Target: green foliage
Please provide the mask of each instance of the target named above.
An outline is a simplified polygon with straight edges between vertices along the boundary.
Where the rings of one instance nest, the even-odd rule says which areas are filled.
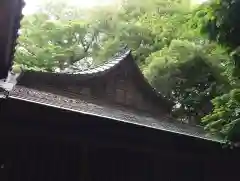
[[[228,82],[226,81],[227,77],[225,77],[223,68],[219,67],[220,60],[218,56],[214,56],[213,52],[208,49],[209,53],[205,50],[207,45],[203,46],[197,45],[195,43],[184,40],[173,40],[169,46],[157,52],[154,53],[146,60],[151,63],[146,67],[144,72],[150,83],[171,100],[177,104],[173,111],[174,115],[181,120],[185,121],[189,121],[193,120],[195,123],[200,121],[201,117],[210,112],[212,107],[210,101],[211,99],[227,90],[228,86],[227,87]]]
[[[206,24],[204,24],[206,29],[205,30],[209,35],[209,39],[215,40],[220,43],[226,45],[231,48],[234,49],[239,46],[240,42],[240,40],[238,36],[237,36],[240,29],[239,20],[240,20],[238,15],[240,8],[240,1],[238,0],[214,0],[205,7],[206,16],[205,17]]]
[[[213,133],[218,133],[224,138],[230,140],[234,140],[239,139],[240,132],[239,123],[240,116],[238,112],[240,105],[238,98],[239,94],[239,73],[240,67],[239,48],[240,40],[238,35],[240,30],[239,21],[239,17],[238,13],[240,9],[240,0],[213,0],[198,8],[193,14],[193,18],[191,21],[191,25],[198,29],[202,33],[207,36],[210,41],[214,41],[225,47],[230,56],[224,64],[225,70],[224,74],[227,76],[229,84],[231,85],[230,93],[217,97],[212,101],[214,106],[213,112],[203,118],[203,123],[206,124],[206,129]]]
[[[19,39],[20,44],[17,48],[16,58],[16,62],[23,65],[26,69],[33,69],[45,71],[55,71],[58,69],[62,70],[67,67],[80,60],[86,57],[91,53],[90,49],[97,48],[97,44],[96,39],[99,32],[86,22],[82,21],[72,21],[50,20],[46,14],[39,13],[29,16],[22,21],[22,26],[24,27],[21,31],[21,35]]]
[[[240,118],[240,89],[234,89],[230,91],[230,93],[217,97],[212,101],[214,106],[214,110],[212,114],[208,115],[203,118],[203,123],[206,124],[205,130],[206,129],[212,132],[212,133],[219,134],[224,138],[228,140],[233,140],[237,130],[239,134],[239,129],[235,129],[235,126],[239,124]]]
[[[240,27],[239,23],[240,19],[239,13],[240,9],[240,1],[238,0],[212,0],[211,2],[203,6],[201,10],[197,11],[197,15],[201,16],[200,21],[202,21],[201,24],[201,31],[206,34],[207,34],[209,39],[218,42],[218,43],[227,47],[229,52],[232,52],[233,58],[235,65],[234,76],[239,77],[240,77],[239,71],[240,69],[240,65],[239,50],[240,39],[239,35]]]

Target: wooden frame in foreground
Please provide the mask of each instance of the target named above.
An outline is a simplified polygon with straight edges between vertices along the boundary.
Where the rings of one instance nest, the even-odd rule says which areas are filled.
[[[11,68],[14,57],[16,42],[18,35],[18,31],[20,27],[20,22],[23,16],[22,15],[22,11],[24,4],[23,0],[1,0],[0,5],[0,79],[6,78],[8,74],[8,72]]]

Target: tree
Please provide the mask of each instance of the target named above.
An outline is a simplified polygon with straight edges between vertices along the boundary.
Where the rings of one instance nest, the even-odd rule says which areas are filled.
[[[208,115],[203,118],[203,123],[207,124],[206,125],[205,129],[210,131],[211,132],[220,135],[224,139],[233,141],[236,138],[236,134],[239,139],[239,132],[240,112],[240,89],[233,89],[228,93],[213,99],[214,110],[212,114]]]
[[[229,52],[231,53],[233,60],[235,63],[235,67],[234,76],[239,76],[240,60],[239,50],[240,40],[239,34],[240,28],[239,22],[240,20],[239,14],[240,6],[240,1],[238,0],[214,0],[209,3],[204,4],[201,8],[202,9],[199,8],[197,12],[198,18],[199,18],[203,20],[201,29],[203,33],[207,34],[209,39],[217,42],[227,47]]]
[[[192,14],[192,19],[190,22],[191,26],[197,29],[207,38],[211,41],[216,42],[224,47],[229,55],[229,57],[224,64],[225,69],[224,73],[228,80],[230,87],[227,92],[222,95],[216,96],[212,101],[213,107],[213,111],[211,112],[203,118],[203,124],[205,124],[205,128],[212,133],[217,134],[221,136],[225,139],[235,139],[237,134],[239,134],[239,121],[240,115],[236,112],[239,108],[240,104],[237,99],[238,94],[239,90],[239,70],[240,66],[239,48],[240,40],[238,34],[240,29],[238,12],[240,9],[240,0],[214,0],[204,4],[195,10]]]
[[[204,25],[205,31],[209,34],[209,38],[227,46],[231,48],[232,49],[234,49],[238,47],[240,43],[240,38],[237,36],[239,32],[240,28],[239,22],[240,18],[238,15],[238,13],[240,9],[240,1],[238,0],[215,0],[203,6],[205,11],[206,24]]]
[[[173,40],[169,46],[159,51],[154,53],[146,60],[151,63],[145,69],[144,73],[152,85],[164,95],[174,102],[176,106],[173,108],[173,113],[178,119],[189,122],[194,122],[199,124],[203,116],[211,112],[212,108],[211,99],[228,90],[228,82],[222,73],[224,71],[223,67],[218,67],[221,61],[224,62],[226,61],[225,57],[221,60],[218,55],[214,55],[214,53],[216,46],[210,50],[210,45],[201,46],[189,41]],[[223,55],[224,51],[221,52]]]
[[[97,49],[97,40],[99,35],[99,31],[90,24],[85,21],[81,20],[75,21],[71,21],[52,19],[48,17],[52,17],[48,14],[38,12],[38,13],[29,16],[23,20],[22,25],[24,28],[21,29],[21,35],[19,39],[20,44],[17,48],[16,59],[17,63],[22,64],[27,68],[40,70],[51,71],[62,70],[80,60],[91,55],[93,48]]]

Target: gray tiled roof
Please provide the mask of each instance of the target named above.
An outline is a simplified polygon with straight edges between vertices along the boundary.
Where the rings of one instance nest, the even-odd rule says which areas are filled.
[[[76,99],[72,99],[62,96],[32,89],[26,88],[27,87],[16,86],[14,90],[10,93],[10,97],[15,98],[21,99],[47,105],[78,112],[82,112],[82,113],[95,115],[97,116],[110,118],[116,121],[121,121],[139,125],[147,127],[150,127],[154,129],[162,130],[185,135],[215,141],[220,141],[217,138],[207,135],[205,131],[202,128],[178,122],[166,117],[159,120],[149,115],[145,114],[141,112],[138,113],[129,111],[129,110],[116,107],[111,107],[90,103],[82,100]]]
[[[164,105],[164,109],[168,110],[172,107],[172,103],[161,94],[154,89],[148,82],[145,78],[138,66],[135,62],[131,54],[131,50],[126,47],[117,52],[110,60],[103,64],[95,68],[84,71],[74,72],[74,74],[70,73],[61,73],[43,72],[29,71],[25,72],[18,85],[26,86],[24,87],[34,88],[35,84],[39,85],[39,81],[42,84],[46,84],[57,87],[66,85],[66,87],[70,85],[80,84],[85,82],[89,82],[90,79],[96,77],[101,78],[102,75],[105,75],[110,72],[116,70],[119,66],[124,64],[125,67],[130,68],[131,66],[131,73],[134,72],[134,82],[138,89],[145,94],[149,96],[149,98],[155,101],[159,101],[161,105]],[[34,80],[38,80],[37,82]]]
[[[69,72],[55,73],[58,74],[79,75],[84,76],[82,75],[91,76],[95,76],[110,70],[117,65],[122,61],[129,55],[131,51],[129,49],[125,48],[123,48],[107,61],[104,63],[99,65],[99,66],[82,71],[83,70],[77,70],[75,69],[72,73],[71,71]]]
[[[84,71],[79,72],[79,73],[84,74],[93,74],[101,72],[104,72],[112,68],[117,65],[123,60],[130,54],[130,50],[124,49],[123,48],[122,52],[113,57],[108,61],[102,65],[99,66],[92,69],[91,69]]]
[[[118,65],[123,61],[126,60],[126,59],[129,55],[130,57],[131,51],[128,49],[125,48],[120,51],[108,61],[101,65],[92,69],[89,69],[85,71],[78,70],[80,71],[74,71],[74,73],[58,73],[46,72],[26,71],[24,73],[23,79],[32,77],[34,79],[38,79],[40,75],[41,79],[43,79],[47,78],[48,80],[50,77],[54,77],[54,79],[59,78],[57,79],[61,80],[65,79],[70,80],[70,79],[74,81],[77,80],[82,80],[80,81],[87,80],[93,77],[99,76],[106,73],[110,71]]]
[[[154,89],[150,86],[143,76],[139,69],[132,59],[130,51],[125,49],[119,53],[108,62],[100,66],[90,70],[80,72],[76,74],[68,74],[41,72],[26,72],[19,83],[23,82],[22,86],[16,86],[14,90],[10,93],[10,97],[17,98],[38,103],[70,110],[98,116],[110,118],[116,121],[121,121],[139,125],[152,128],[190,136],[215,141],[219,141],[217,138],[207,135],[203,128],[190,125],[178,122],[169,117],[161,118],[161,120],[150,115],[142,112],[134,112],[127,109],[123,107],[117,107],[91,103],[83,100],[77,99],[71,99],[67,97],[62,96],[47,92],[37,90],[33,88],[31,89],[26,87],[26,80],[31,79],[28,86],[31,86],[36,80],[40,80],[44,82],[48,82],[48,80],[54,80],[55,84],[57,82],[63,84],[70,81],[80,81],[88,80],[89,77],[102,75],[102,73],[108,72],[125,60],[129,62],[129,66],[135,67],[134,71],[140,76],[136,76],[136,82],[143,85],[139,89],[144,92],[148,95],[153,95],[154,98],[162,96]],[[164,101],[164,107],[167,107],[167,103],[168,102]],[[127,59],[128,56],[131,59]]]

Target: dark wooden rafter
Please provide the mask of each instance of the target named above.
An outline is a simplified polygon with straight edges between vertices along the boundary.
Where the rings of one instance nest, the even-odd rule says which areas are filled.
[[[23,9],[25,3],[21,0],[1,0],[0,5],[0,28],[1,26],[0,33],[0,79],[6,78],[9,70],[10,70],[13,63],[14,56],[15,50],[16,44],[17,46],[18,31],[20,27],[20,22],[23,17],[22,13],[22,9]]]

